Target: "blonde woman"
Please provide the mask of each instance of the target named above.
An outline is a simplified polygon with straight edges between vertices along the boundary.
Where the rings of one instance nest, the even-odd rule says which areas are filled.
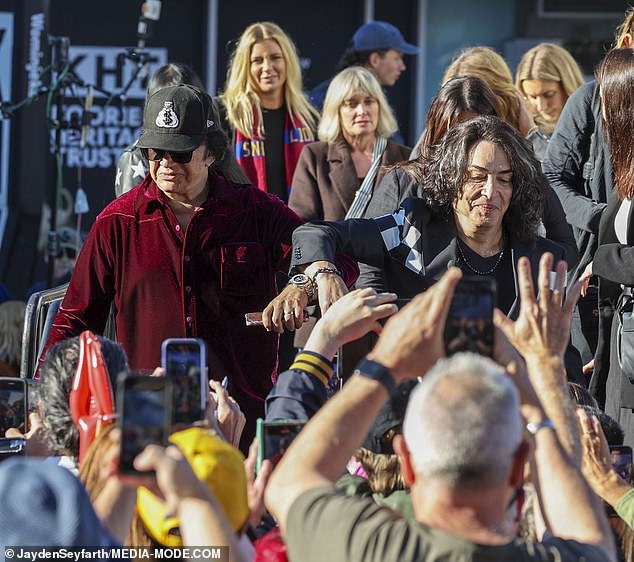
[[[0,304],[0,376],[19,376],[21,353],[21,343],[25,313],[25,303],[21,301],[13,300]]]
[[[294,175],[289,205],[303,220],[336,220],[362,216],[374,189],[384,174],[383,167],[408,158],[409,148],[398,144],[388,138],[397,130],[396,120],[379,83],[370,71],[360,66],[354,66],[343,70],[331,81],[325,97],[323,115],[318,132],[320,141],[306,146],[303,150]]]
[[[442,80],[443,84],[452,79],[461,76],[475,76],[483,80],[497,97],[499,106],[499,117],[518,130],[526,137],[533,123],[525,120],[522,114],[522,101],[514,86],[512,74],[505,60],[493,50],[487,47],[473,47],[464,50],[458,55],[446,70]]]
[[[311,105],[303,92],[301,70],[296,49],[288,35],[276,24],[269,22],[258,22],[247,27],[239,39],[229,65],[225,90],[221,97],[226,109],[227,122],[234,132],[236,159],[254,185],[287,201],[294,171],[302,149],[305,144],[313,142],[318,113]]]
[[[528,103],[537,124],[541,132],[548,136],[552,134],[568,97],[584,83],[582,71],[577,62],[567,50],[557,45],[550,43],[542,43],[527,51],[523,56],[517,68],[515,85]]]

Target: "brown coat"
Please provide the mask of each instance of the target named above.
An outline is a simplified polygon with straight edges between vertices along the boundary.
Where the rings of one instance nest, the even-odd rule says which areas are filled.
[[[317,220],[342,220],[354,199],[355,194],[360,185],[351,156],[348,143],[342,138],[333,143],[317,142],[304,146],[294,174],[288,206],[306,221]],[[410,150],[409,148],[388,140],[374,184],[378,185],[385,172],[384,167],[409,158]]]

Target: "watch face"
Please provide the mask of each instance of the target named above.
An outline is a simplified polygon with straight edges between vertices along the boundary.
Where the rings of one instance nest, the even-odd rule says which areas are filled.
[[[309,278],[304,274],[296,274],[290,279],[290,283],[297,285],[303,285],[308,283],[309,282]]]

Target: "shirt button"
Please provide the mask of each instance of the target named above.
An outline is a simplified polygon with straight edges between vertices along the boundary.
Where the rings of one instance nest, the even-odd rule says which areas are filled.
[[[186,286],[185,289],[186,292],[189,293],[190,293],[192,289],[191,286]]]
[[[175,230],[178,232],[180,232],[181,228],[181,226],[177,224],[175,227]]]
[[[186,319],[187,323],[191,324],[193,321],[193,317],[191,316],[187,316]]]
[[[189,262],[190,260],[190,258],[187,254],[185,257],[184,255],[184,260],[185,262]]]

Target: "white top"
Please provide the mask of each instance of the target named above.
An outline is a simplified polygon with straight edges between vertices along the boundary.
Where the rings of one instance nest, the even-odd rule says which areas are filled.
[[[617,238],[622,245],[627,245],[627,241],[628,221],[631,209],[632,199],[624,199],[622,202],[616,215],[615,220],[614,227]]]

